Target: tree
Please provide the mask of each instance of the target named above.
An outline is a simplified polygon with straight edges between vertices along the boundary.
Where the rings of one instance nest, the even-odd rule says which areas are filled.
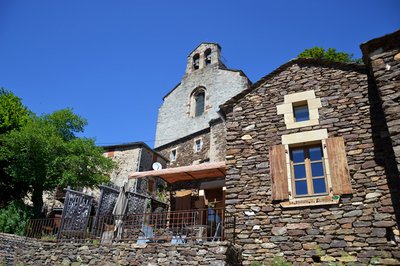
[[[5,90],[4,88],[0,88],[0,135],[13,129],[17,129],[26,124],[30,119],[31,113],[22,103],[20,98],[19,98],[9,91]]]
[[[23,126],[31,119],[32,113],[22,104],[21,99],[16,96],[11,92],[3,88],[0,88],[0,136],[12,130],[17,130]],[[3,170],[8,166],[7,161],[0,159],[0,207],[5,205],[8,202],[15,199],[19,199],[23,196],[26,189],[22,183],[16,182],[12,182],[11,177]],[[0,141],[0,146],[4,146],[3,145]]]
[[[13,183],[22,183],[26,193],[30,192],[32,196],[33,208],[36,217],[41,216],[43,205],[43,192],[55,189],[57,187],[91,187],[109,181],[108,173],[113,168],[114,164],[110,159],[103,156],[103,150],[95,145],[93,139],[77,138],[74,133],[82,132],[87,122],[69,109],[64,109],[51,114],[33,118],[24,126],[18,130],[14,130],[0,136],[0,141],[3,145],[0,149],[0,160],[6,160],[8,164],[4,171],[12,178]]]
[[[61,109],[63,110],[56,111],[51,114],[44,115],[43,118],[44,120],[53,125],[54,125],[59,135],[65,140],[71,140],[76,138],[75,133],[83,132],[84,128],[87,124],[87,120],[73,113],[71,109]]]
[[[321,47],[315,46],[315,47],[308,49],[306,49],[297,56],[299,58],[311,58],[324,59],[333,61],[344,62],[354,62],[359,64],[363,63],[361,59],[353,59],[354,54],[350,54],[343,52],[337,52],[335,48],[328,48],[326,51],[325,49]]]

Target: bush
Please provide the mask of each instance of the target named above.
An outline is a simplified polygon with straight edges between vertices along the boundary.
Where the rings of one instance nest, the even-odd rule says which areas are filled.
[[[283,257],[275,256],[272,261],[270,265],[271,266],[291,266],[292,264],[286,261]]]
[[[33,217],[33,213],[31,208],[27,206],[21,201],[12,201],[4,208],[0,209],[0,232],[15,234],[23,236],[25,231],[26,226],[29,219]]]

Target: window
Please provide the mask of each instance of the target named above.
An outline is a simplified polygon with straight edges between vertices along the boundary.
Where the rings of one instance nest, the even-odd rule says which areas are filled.
[[[195,70],[199,69],[200,58],[199,54],[195,54],[193,57],[193,69]]]
[[[286,201],[298,204],[295,202],[312,199],[316,204],[320,201],[327,203],[327,199],[332,200],[335,195],[351,194],[352,190],[344,140],[343,137],[321,138],[318,140],[312,139],[312,135],[316,138],[316,133],[310,130],[308,138],[306,132],[292,134],[302,134],[303,137],[301,142],[306,141],[313,144],[306,146],[300,146],[290,141],[299,140],[297,135],[292,138],[287,138],[282,141],[283,145],[277,145],[271,146],[269,151],[270,161],[270,176],[272,184],[272,200]]]
[[[308,107],[307,102],[301,102],[297,103],[293,103],[293,110],[294,118],[295,122],[299,122],[306,121],[310,120],[309,112],[309,108]]]
[[[205,58],[205,65],[210,65],[211,63],[211,49],[207,49],[204,54]]]
[[[284,103],[277,105],[277,115],[284,115],[284,121],[286,125],[287,129],[291,129],[311,126],[319,124],[319,110],[322,106],[321,99],[316,97],[314,90],[310,90],[286,95],[284,95]]]
[[[194,148],[195,152],[200,152],[202,147],[202,140],[200,139],[196,140],[195,139],[195,143]]]
[[[195,95],[195,115],[196,117],[202,115],[204,111],[205,94],[203,90]]]
[[[204,87],[198,87],[192,92],[190,100],[190,116],[193,117],[198,117],[202,115],[204,113],[205,109],[206,91]]]
[[[292,175],[292,185],[295,198],[296,197],[318,195],[327,194],[327,185],[325,172],[324,167],[324,161],[322,149],[321,145],[315,145],[317,146],[302,147],[298,147],[290,149],[290,160]]]
[[[171,149],[170,156],[170,161],[176,161],[177,157],[177,149],[173,149],[172,151]]]

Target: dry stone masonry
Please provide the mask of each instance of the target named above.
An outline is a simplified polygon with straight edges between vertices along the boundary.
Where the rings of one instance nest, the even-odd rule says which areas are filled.
[[[227,147],[226,208],[237,216],[238,244],[243,247],[243,264],[248,265],[255,261],[266,263],[276,256],[283,256],[288,260],[299,265],[305,265],[317,262],[353,262],[357,264],[367,264],[377,260],[386,265],[400,264],[399,239],[399,230],[396,222],[395,211],[399,206],[393,206],[391,186],[388,182],[387,168],[384,162],[386,158],[384,133],[385,129],[382,123],[384,119],[379,99],[370,85],[366,67],[361,65],[334,63],[311,59],[298,59],[289,62],[262,79],[248,90],[222,105],[227,117]],[[345,144],[345,149],[351,180],[352,193],[341,197],[337,204],[301,205],[285,209],[283,203],[272,199],[271,161],[270,147],[282,144],[282,136],[307,131],[318,131],[322,129],[328,131],[328,138],[343,137]],[[284,102],[284,96],[309,90],[313,90],[322,103],[319,113],[319,124],[301,128],[287,129],[283,116],[278,115],[276,107]]]
[[[49,243],[33,241],[20,237],[4,234],[0,234],[0,246],[2,250],[0,254],[0,263],[4,262],[8,265],[58,265],[68,266],[91,265],[101,266],[116,265],[146,265],[150,266],[161,265],[213,265],[217,266],[230,265],[238,265],[237,257],[237,251],[234,246],[227,242],[213,242],[200,245],[191,244],[185,245],[159,244],[144,244],[124,243],[109,245],[101,245],[94,243],[87,244],[55,243]]]

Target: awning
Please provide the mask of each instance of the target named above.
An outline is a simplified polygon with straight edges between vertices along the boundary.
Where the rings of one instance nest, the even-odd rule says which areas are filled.
[[[207,163],[195,165],[187,166],[157,170],[141,172],[136,172],[129,175],[129,179],[131,179],[154,176],[160,177],[169,183],[173,183],[181,181],[199,180],[206,179],[225,177],[226,173],[225,166],[225,162],[216,162],[214,163]]]

